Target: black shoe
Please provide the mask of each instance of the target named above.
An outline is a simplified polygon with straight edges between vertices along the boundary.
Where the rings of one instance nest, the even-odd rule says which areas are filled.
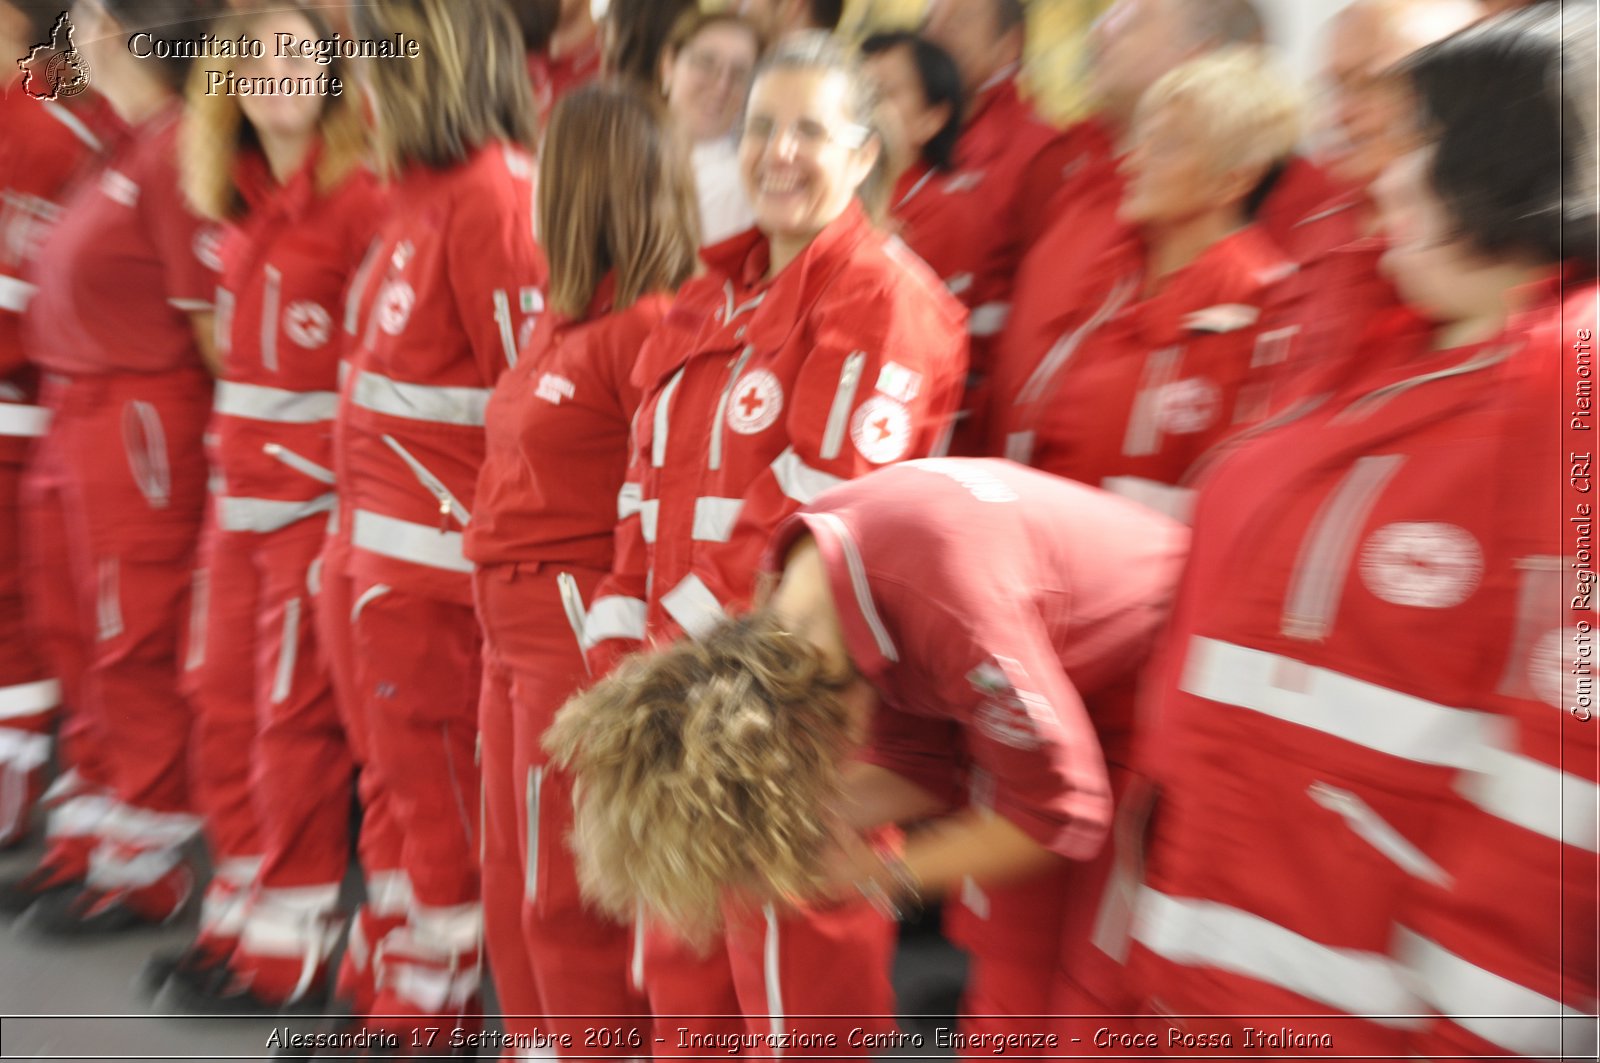
[[[81,885],[74,889],[52,891],[41,897],[18,918],[17,927],[31,933],[52,938],[84,938],[166,926],[182,914],[184,907],[170,908],[158,915],[146,912],[135,905],[133,892],[125,890],[103,890]]]
[[[327,1003],[327,987],[315,987],[291,1001],[278,1000],[256,993],[245,978],[224,962],[207,968],[191,967],[175,970],[166,982],[160,998],[165,1010],[174,1013],[196,1015],[308,1016],[324,1014]]]
[[[139,986],[147,994],[153,996],[160,992],[170,979],[177,975],[192,976],[226,967],[228,953],[192,944],[181,950],[158,952],[145,962],[138,977]]]
[[[75,893],[83,887],[83,878],[50,863],[43,862],[21,875],[0,881],[0,914],[15,916],[22,914],[43,898],[56,894]]]

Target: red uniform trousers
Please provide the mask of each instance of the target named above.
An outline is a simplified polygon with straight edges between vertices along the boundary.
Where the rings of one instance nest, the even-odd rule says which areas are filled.
[[[148,374],[122,373],[47,380],[43,397],[53,416],[49,435],[64,478],[62,499],[74,599],[46,609],[61,616],[92,601],[93,628],[82,704],[102,737],[109,778],[118,806],[101,829],[102,839],[90,866],[90,884],[102,888],[149,886],[178,864],[178,848],[197,827],[189,803],[187,761],[193,713],[179,688],[179,648],[189,612],[191,576],[206,495],[207,465],[201,442],[211,405],[212,380],[199,368]]]
[[[573,825],[570,777],[550,766],[540,742],[559,708],[588,680],[584,656],[564,608],[555,564],[531,562],[485,566],[475,576],[477,607],[485,635],[483,684],[479,710],[484,823],[483,874],[484,922],[489,958],[507,1031],[571,1036],[574,1055],[643,1053],[652,1032],[643,992],[630,982],[634,932],[593,910],[582,899],[567,839]],[[559,565],[572,576],[583,601],[590,601],[604,571]],[[589,1030],[607,1030],[609,1043],[586,1045]]]
[[[27,833],[29,814],[39,793],[49,755],[49,735],[60,700],[60,683],[51,678],[31,639],[26,612],[22,547],[23,510],[21,500],[23,471],[32,439],[43,433],[48,415],[39,407],[0,400],[0,847],[13,843]]]
[[[338,715],[357,773],[357,791],[362,810],[358,854],[365,883],[365,900],[351,923],[336,994],[362,1012],[371,1008],[375,991],[372,959],[377,948],[389,932],[405,923],[412,893],[401,862],[402,837],[387,790],[381,783],[371,749],[365,703],[357,697],[356,658],[351,620],[356,604],[352,591],[353,582],[344,572],[344,546],[333,536],[327,537],[316,567],[320,575],[315,589],[316,641],[332,683]]]
[[[355,696],[365,728],[365,743],[400,839],[400,861],[410,892],[406,926],[390,931],[373,967],[378,995],[370,1010],[375,1014],[456,1015],[475,1005],[479,984],[482,929],[478,866],[479,772],[476,762],[478,693],[481,685],[481,634],[473,607],[376,584],[354,583],[355,606],[351,607]]]
[[[258,891],[247,915],[238,905],[233,926],[202,928],[244,938],[241,961],[256,968],[255,984],[264,991],[289,996],[306,970],[319,971],[333,943],[332,922],[348,857],[347,819],[350,791],[350,756],[312,619],[310,576],[325,535],[325,521],[314,516],[268,533],[223,529],[222,523],[239,523],[224,507],[206,533],[197,596],[204,598],[203,627],[191,644],[187,664],[198,716],[192,770],[219,874],[230,885],[254,885]]]
[[[850,1045],[847,1036],[857,1027],[869,1037],[894,1031],[896,1008],[890,973],[897,935],[895,925],[864,902],[787,913],[768,906],[754,911],[724,905],[725,942],[714,942],[709,955],[703,955],[673,935],[649,929],[643,939],[644,979],[656,1019],[656,1056],[716,1058],[720,1051],[694,1039],[730,1035],[756,1036],[764,1039],[749,1053],[868,1058],[872,1053]],[[776,1039],[796,1034],[811,1038],[832,1034],[837,1044],[828,1048],[814,1041],[786,1043]]]

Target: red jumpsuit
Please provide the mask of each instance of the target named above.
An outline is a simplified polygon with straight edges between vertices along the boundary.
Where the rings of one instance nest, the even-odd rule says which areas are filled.
[[[24,565],[23,526],[31,511],[22,500],[24,470],[34,440],[44,435],[49,415],[37,402],[36,374],[29,368],[20,323],[34,287],[24,278],[59,213],[70,182],[102,148],[91,107],[70,110],[61,103],[34,100],[14,84],[0,95],[0,123],[8,131],[0,147],[0,849],[23,838],[50,753],[49,737],[65,683],[71,704],[82,704],[78,680],[86,666],[81,622],[74,613],[52,618],[34,611],[32,631],[24,598],[30,567]],[[66,791],[105,785],[107,779],[80,714],[62,724],[66,739],[60,751]],[[83,818],[64,805],[52,824],[53,841],[84,848],[88,842],[65,843],[67,836],[82,838],[102,800],[85,795],[75,799]],[[63,549],[60,531],[39,529],[32,550]],[[57,558],[46,570],[59,575],[65,571],[65,558]],[[71,595],[60,590],[43,598],[59,603]]]
[[[1115,133],[1097,118],[1090,118],[1069,130],[1068,138],[1081,149],[1069,168],[1072,175],[1057,198],[1041,232],[1018,265],[1010,314],[996,344],[989,405],[991,424],[986,450],[997,455],[1005,452],[1006,413],[1034,373],[1100,306],[1105,294],[1101,266],[1103,256],[1124,243],[1137,240],[1137,234],[1117,217],[1126,183],[1118,168]],[[1323,171],[1303,158],[1292,158],[1284,164],[1253,213],[1255,227],[1267,236],[1289,262],[1300,264],[1323,256],[1356,237],[1353,218],[1327,199],[1333,186]],[[1326,286],[1283,286],[1282,310],[1268,315],[1274,329],[1281,329],[1278,345],[1260,352],[1263,358],[1289,358],[1288,340],[1302,320],[1300,314],[1308,290],[1314,294]]]
[[[1254,362],[1260,316],[1275,286],[1291,269],[1261,231],[1248,226],[1214,244],[1189,265],[1167,277],[1156,293],[1144,295],[1148,266],[1137,244],[1123,244],[1103,257],[1092,272],[1095,294],[1082,305],[1099,304],[1039,365],[1003,416],[1007,458],[1127,496],[1182,520],[1187,518],[1191,491],[1182,485],[1194,460],[1237,427],[1260,418],[1265,411],[1269,378]]]
[[[250,975],[252,991],[269,999],[288,999],[321,983],[336,930],[337,895],[347,862],[350,759],[326,666],[319,653],[312,620],[313,570],[333,507],[332,432],[342,334],[335,321],[342,295],[377,225],[381,202],[371,175],[358,169],[329,190],[317,187],[318,150],[313,150],[298,172],[280,185],[258,153],[241,153],[233,175],[247,213],[223,234],[217,339],[223,362],[210,428],[214,473],[212,514],[203,539],[194,631],[185,663],[197,712],[193,773],[216,868],[202,917],[202,938],[242,939],[230,965]]]
[[[767,240],[756,230],[712,248],[709,273],[688,283],[641,355],[638,373],[646,394],[634,423],[634,460],[622,501],[615,572],[602,583],[588,610],[584,640],[595,648],[596,674],[647,635],[656,642],[704,632],[750,602],[765,541],[779,522],[828,487],[881,465],[937,451],[945,438],[965,371],[964,313],[925,266],[899,244],[876,231],[854,203],[770,282]],[[736,917],[729,922],[728,949],[703,960],[666,935],[648,935],[642,972],[656,1016],[726,1016],[673,1021],[697,1032],[744,1032],[741,1011],[754,1030],[837,1027],[822,1015],[893,1015],[888,969],[893,927],[864,905],[847,905],[792,919]],[[832,964],[852,977],[823,980],[808,976],[818,963]]]
[[[1162,1047],[1249,1055],[1267,1049],[1384,1057],[1480,1050],[1477,1038],[1536,1057],[1558,1054],[1561,1007],[1594,1012],[1595,728],[1567,711],[1583,643],[1567,639],[1593,623],[1592,603],[1566,608],[1585,582],[1567,566],[1588,550],[1584,496],[1562,488],[1578,454],[1589,453],[1582,432],[1560,433],[1584,343],[1594,324],[1592,289],[1586,314],[1556,336],[1552,298],[1500,337],[1476,346],[1433,352],[1430,330],[1404,312],[1383,318],[1361,345],[1366,371],[1351,387],[1277,427],[1240,435],[1210,465],[1197,501],[1194,543],[1150,720],[1150,767],[1158,793],[1132,925],[1131,978],[1161,1015]],[[1568,1024],[1567,1050],[1592,1057],[1594,1022]],[[1420,1019],[1432,1008],[1467,1017],[1459,1028]]]
[[[1014,67],[1009,67],[980,88],[972,104],[956,149],[956,169],[943,180],[944,192],[964,198],[978,243],[969,252],[970,289],[959,283],[953,289],[970,309],[971,367],[962,419],[953,447],[956,453],[979,453],[985,435],[984,418],[993,348],[1011,310],[1013,284],[1021,260],[1034,239],[1044,231],[1050,210],[1082,149],[1044,119],[1019,93]]]
[[[1088,1015],[1112,1013],[1120,999],[1116,965],[1093,947],[1092,930],[1112,854],[1102,842],[1130,768],[1135,683],[1166,614],[1185,554],[1188,531],[1168,518],[1086,487],[995,460],[933,459],[909,462],[830,491],[779,528],[768,561],[777,568],[794,539],[809,531],[821,548],[851,660],[881,696],[865,757],[957,805],[985,806],[1067,861],[1022,881],[1003,884],[964,882],[965,918],[954,935],[972,956],[972,972],[962,1009],[964,1033],[1031,1033],[1058,1005]]]
[[[647,1003],[629,981],[633,933],[584,906],[566,839],[573,826],[569,778],[550,765],[540,742],[556,711],[588,679],[582,645],[582,606],[611,567],[621,491],[627,469],[629,427],[641,393],[631,378],[644,339],[666,313],[672,297],[652,294],[625,308],[613,308],[608,276],[582,319],[545,316],[491,396],[486,417],[488,447],[466,540],[466,556],[476,564],[475,591],[486,642],[480,720],[484,798],[483,892],[489,956],[507,1031],[527,1034],[543,1025],[549,1034],[571,1034],[576,1055],[595,1050],[584,1037],[598,1023],[624,1031],[622,1040],[599,1047],[642,1050],[650,1031]]]
[[[335,440],[341,526],[324,573],[330,605],[320,611],[330,630],[346,624],[349,634],[329,645],[351,691],[352,744],[383,804],[376,827],[388,840],[363,853],[368,875],[404,871],[376,891],[391,916],[406,910],[408,924],[387,934],[380,950],[363,925],[352,967],[376,955],[377,994],[373,1014],[459,1014],[476,1002],[481,935],[478,863],[477,703],[480,685],[481,637],[472,604],[471,565],[462,552],[463,530],[484,450],[484,412],[491,389],[544,307],[545,261],[532,236],[532,159],[518,148],[492,142],[458,165],[440,171],[416,164],[392,187],[389,218],[353,282],[351,306],[356,337],[341,394]]]
[[[180,905],[191,884],[179,850],[198,825],[189,805],[187,766],[192,716],[178,685],[181,632],[188,620],[192,566],[206,496],[207,468],[201,440],[211,403],[212,381],[200,358],[189,314],[210,310],[216,271],[216,233],[188,211],[179,188],[175,157],[178,107],[173,104],[129,132],[97,176],[81,185],[38,257],[35,294],[24,323],[30,354],[45,373],[43,399],[54,415],[44,447],[52,493],[35,501],[43,515],[62,512],[74,599],[49,606],[54,615],[86,615],[91,623],[83,707],[100,729],[118,807],[101,829],[102,840],[90,862],[89,884],[101,897],[116,897],[148,918],[163,919]]]

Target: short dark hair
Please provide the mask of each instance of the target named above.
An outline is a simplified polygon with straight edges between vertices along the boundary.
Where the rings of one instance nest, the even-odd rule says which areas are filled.
[[[158,37],[171,40],[193,42],[213,28],[210,20],[224,14],[220,0],[99,0],[101,7],[127,33],[147,31]],[[164,55],[153,60],[168,88],[176,92],[182,90],[193,62],[192,58]]]
[[[1520,255],[1548,263],[1577,258],[1595,266],[1596,205],[1595,8],[1590,4],[1540,5],[1484,21],[1423,49],[1400,64],[1418,98],[1424,124],[1434,140],[1429,180],[1462,236],[1481,252],[1496,257]]]
[[[959,70],[950,55],[938,45],[910,31],[891,31],[872,35],[861,44],[861,52],[865,57],[886,53],[898,48],[907,48],[920,81],[925,101],[930,107],[948,103],[951,112],[940,130],[922,149],[923,160],[936,170],[947,171],[953,168],[955,150],[965,112],[965,99]]]
[[[842,18],[845,0],[808,0],[808,15],[813,27],[827,30],[831,32],[837,30]]]
[[[606,17],[610,24],[609,45],[604,59],[607,72],[611,75],[628,79],[636,86],[659,95],[661,82],[660,64],[675,25],[684,15],[696,9],[696,0],[611,0]]]

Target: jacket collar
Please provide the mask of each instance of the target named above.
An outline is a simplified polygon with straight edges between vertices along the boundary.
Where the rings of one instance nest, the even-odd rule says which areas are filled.
[[[273,174],[266,158],[259,150],[241,150],[234,161],[233,179],[251,214],[260,216],[277,215],[293,220],[301,217],[314,200],[316,193],[316,170],[321,154],[321,140],[313,142],[299,168],[281,184]]]

